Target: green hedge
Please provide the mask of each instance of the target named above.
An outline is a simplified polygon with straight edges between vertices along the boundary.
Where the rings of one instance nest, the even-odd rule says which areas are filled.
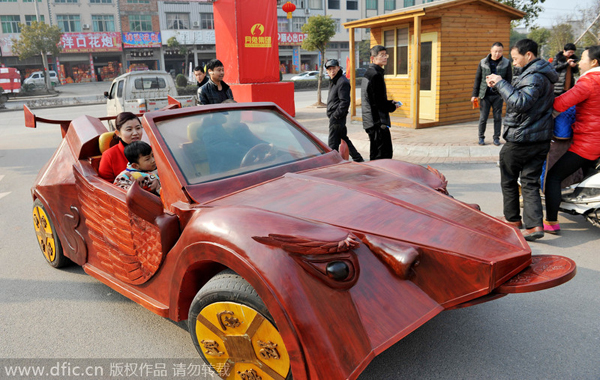
[[[185,96],[192,95],[196,95],[197,93],[198,88],[196,84],[191,84],[193,85],[188,85],[185,87],[177,87],[177,91],[179,96]]]

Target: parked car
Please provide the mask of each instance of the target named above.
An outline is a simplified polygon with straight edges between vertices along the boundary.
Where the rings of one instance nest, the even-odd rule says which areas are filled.
[[[98,117],[80,116],[69,123],[59,120],[65,136],[55,154],[40,172],[32,188],[34,229],[45,260],[55,268],[74,262],[99,281],[159,315],[177,321],[188,319],[190,336],[201,358],[227,379],[331,379],[356,379],[369,362],[377,355],[444,310],[470,306],[515,293],[540,290],[564,283],[575,275],[575,262],[560,256],[534,255],[518,229],[448,195],[444,176],[434,169],[395,160],[380,160],[363,163],[347,162],[273,103],[238,103],[149,112],[142,117],[144,136],[151,143],[162,187],[160,197],[142,189],[135,181],[128,192],[98,177],[97,166],[108,133]],[[27,127],[35,127],[36,117],[25,107]]]
[[[38,87],[42,87],[45,85],[44,72],[42,71],[37,71],[32,73],[29,77],[24,80],[24,84],[33,84]],[[52,70],[49,71],[50,82],[51,86],[58,86],[60,83],[58,76],[56,72]]]
[[[290,78],[290,80],[294,81],[307,80],[317,80],[319,72],[317,71],[307,71],[299,74]],[[323,78],[327,77],[325,76],[327,75],[323,74]]]
[[[163,71],[138,71],[124,74],[114,79],[109,91],[103,93],[107,100],[107,116],[117,115],[122,112],[127,111],[137,114],[158,110],[168,106],[168,96],[174,97],[185,107],[195,105],[195,96],[179,96],[173,79],[171,75]],[[110,125],[114,128],[112,121]]]

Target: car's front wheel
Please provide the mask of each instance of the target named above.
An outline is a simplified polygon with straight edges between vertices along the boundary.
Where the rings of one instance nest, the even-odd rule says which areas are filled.
[[[34,227],[40,248],[47,262],[54,268],[59,268],[69,264],[71,262],[63,253],[62,247],[53,223],[40,200],[36,199],[33,205],[33,219]]]
[[[267,308],[251,285],[233,271],[226,270],[213,277],[197,294],[191,304],[188,321],[190,334],[196,348],[205,362],[210,365],[223,379],[240,379],[291,380],[290,359],[282,338]]]

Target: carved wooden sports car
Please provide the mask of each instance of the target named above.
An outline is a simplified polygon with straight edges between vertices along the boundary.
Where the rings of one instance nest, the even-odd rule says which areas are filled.
[[[468,306],[513,293],[539,290],[564,283],[575,275],[575,263],[559,256],[534,256],[518,230],[448,195],[443,175],[420,166],[392,160],[352,163],[344,160],[272,103],[231,104],[159,111],[145,114],[142,120],[147,140],[152,144],[162,188],[160,198],[134,184],[127,192],[99,178],[96,171],[102,134],[108,131],[99,119],[87,116],[60,122],[65,137],[59,148],[39,174],[32,189],[34,225],[42,251],[50,264],[57,267],[71,261],[84,267],[85,272],[161,316],[177,321],[188,319],[192,340],[201,356],[225,379],[292,379],[355,379],[374,357],[444,310]],[[42,120],[25,111],[28,127]]]

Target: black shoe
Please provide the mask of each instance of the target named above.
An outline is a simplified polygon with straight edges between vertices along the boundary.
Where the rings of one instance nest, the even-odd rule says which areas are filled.
[[[493,141],[493,144],[496,146],[500,146],[501,144],[499,140],[499,138],[495,138]]]
[[[484,138],[480,138],[479,141],[479,143],[477,144],[481,145],[485,145],[485,143]]]

